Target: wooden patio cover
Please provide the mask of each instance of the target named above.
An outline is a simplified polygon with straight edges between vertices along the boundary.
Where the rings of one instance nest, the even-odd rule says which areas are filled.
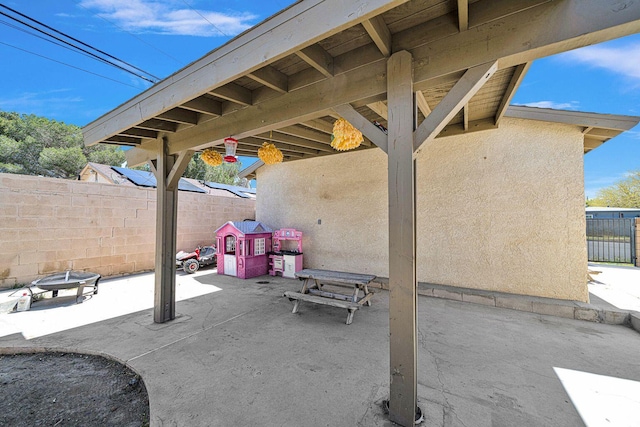
[[[416,153],[427,145],[447,142],[437,137],[497,128],[528,66],[534,59],[640,32],[640,2],[586,0],[301,0],[179,71],[83,128],[85,144],[103,143],[134,146],[126,153],[129,165],[150,162],[158,181],[156,263],[155,322],[165,322],[175,317],[175,275],[177,183],[194,152],[211,146],[221,149],[224,137],[233,136],[239,140],[238,155],[254,156],[264,140],[273,140],[288,161],[338,153],[329,146],[334,118],[342,116],[362,131],[367,140],[359,149],[381,149],[388,154],[389,234],[394,236],[389,246],[390,320],[390,419],[404,426],[413,425],[417,398],[416,293],[414,190]],[[388,129],[388,136],[371,123],[375,119]]]

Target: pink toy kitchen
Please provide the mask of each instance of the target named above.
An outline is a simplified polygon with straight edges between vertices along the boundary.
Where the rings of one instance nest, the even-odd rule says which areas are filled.
[[[255,277],[267,274],[269,266],[269,255],[272,245],[272,229],[261,222],[255,221],[240,221],[234,222],[230,221],[216,230],[217,244],[217,262],[218,274],[233,276],[244,279]]]
[[[273,232],[273,251],[269,256],[269,269],[268,271],[271,276],[281,275],[282,277],[295,278],[295,273],[303,269],[302,236],[302,232],[291,228],[283,228]]]

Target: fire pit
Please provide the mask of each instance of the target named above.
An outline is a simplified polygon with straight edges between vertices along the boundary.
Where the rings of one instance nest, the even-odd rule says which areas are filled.
[[[98,282],[102,275],[94,273],[75,271],[67,271],[63,273],[58,273],[33,281],[30,285],[46,291],[52,291],[53,297],[57,296],[59,290],[73,289],[76,288],[78,289],[76,296],[76,303],[82,303],[84,287],[93,287],[93,294],[98,294]],[[28,291],[32,292],[30,287]]]

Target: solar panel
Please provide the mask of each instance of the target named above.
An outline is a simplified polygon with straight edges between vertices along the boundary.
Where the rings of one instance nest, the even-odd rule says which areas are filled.
[[[112,169],[124,176],[138,186],[156,188],[157,186],[157,182],[155,176],[150,172],[112,166]],[[206,193],[205,190],[194,185],[181,178],[179,181],[178,188],[180,190],[201,193]]]
[[[215,182],[204,182],[204,185],[214,189],[225,190],[230,192],[240,197],[245,198],[249,198],[249,195],[247,193],[255,194],[255,189],[248,188],[219,183]]]

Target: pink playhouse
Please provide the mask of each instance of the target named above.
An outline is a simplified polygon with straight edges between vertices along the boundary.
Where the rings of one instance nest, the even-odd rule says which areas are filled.
[[[219,274],[234,276],[244,279],[255,277],[267,274],[268,270],[269,258],[268,254],[271,250],[272,244],[272,229],[259,221],[240,221],[234,222],[230,221],[216,230],[217,242],[217,270]]]

